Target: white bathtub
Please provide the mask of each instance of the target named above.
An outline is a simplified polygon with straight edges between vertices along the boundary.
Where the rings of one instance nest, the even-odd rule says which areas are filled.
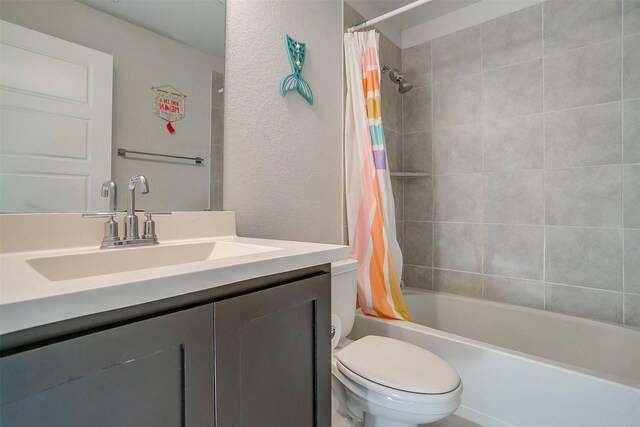
[[[596,427],[640,426],[640,332],[620,326],[515,306],[432,292],[407,291],[405,297],[413,322],[391,321],[358,315],[350,337],[356,339],[371,334],[392,337],[424,347],[450,363],[459,372],[464,384],[462,405],[456,414],[485,426],[527,426]]]

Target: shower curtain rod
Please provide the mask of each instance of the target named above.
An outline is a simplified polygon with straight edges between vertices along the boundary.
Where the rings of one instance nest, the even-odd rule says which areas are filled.
[[[427,3],[428,3],[434,0],[418,0],[409,4],[399,8],[391,11],[380,16],[363,22],[359,24],[355,25],[351,27],[346,30],[350,33],[357,31],[368,26],[372,25],[390,18]]]

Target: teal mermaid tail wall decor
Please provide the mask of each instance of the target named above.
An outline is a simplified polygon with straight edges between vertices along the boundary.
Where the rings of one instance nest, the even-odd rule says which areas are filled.
[[[280,89],[282,96],[286,96],[289,91],[296,90],[312,105],[313,103],[313,95],[309,85],[301,76],[302,69],[304,65],[306,46],[305,44],[295,40],[287,34],[285,37],[285,45],[292,70],[292,73],[283,78]]]

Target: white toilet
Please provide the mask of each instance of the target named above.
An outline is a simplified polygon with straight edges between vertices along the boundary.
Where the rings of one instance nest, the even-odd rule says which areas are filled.
[[[457,372],[448,364],[437,356],[417,346],[393,339],[379,336],[367,336],[355,341],[344,338],[351,332],[355,318],[357,269],[358,263],[354,259],[332,263],[332,326],[339,336],[331,340],[334,347],[332,358],[332,427],[362,426],[369,427],[408,427],[437,421],[453,413],[460,405],[463,386]]]

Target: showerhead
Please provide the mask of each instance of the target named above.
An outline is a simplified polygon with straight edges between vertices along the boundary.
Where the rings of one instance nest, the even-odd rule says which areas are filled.
[[[400,70],[382,65],[381,68],[382,72],[389,72],[389,77],[391,81],[399,86],[398,91],[402,94],[409,92],[413,86],[404,79],[404,75]]]
[[[408,83],[403,79],[399,82],[399,86],[398,90],[400,94],[404,94],[408,92],[413,88],[412,84]]]
[[[389,70],[389,77],[391,81],[397,84],[399,84],[403,79],[404,81],[404,76],[402,72],[397,69],[394,68]]]

